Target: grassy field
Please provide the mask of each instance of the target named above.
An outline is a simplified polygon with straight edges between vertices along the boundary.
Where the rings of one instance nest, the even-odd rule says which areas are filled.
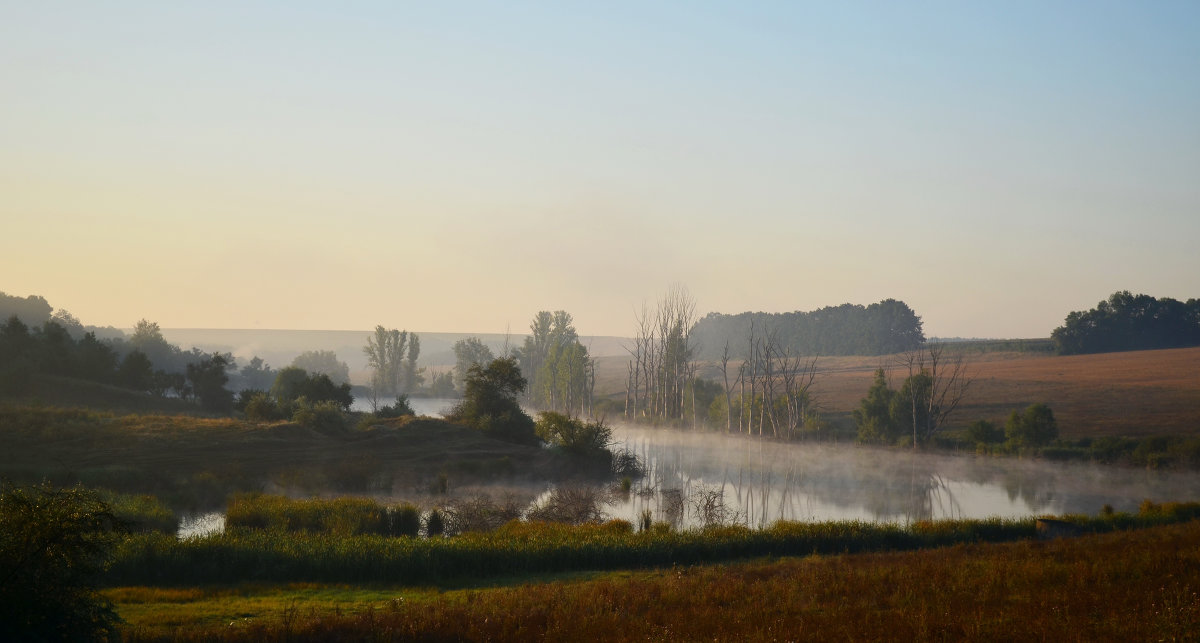
[[[359,640],[1195,640],[1200,621],[1200,521],[1178,525],[1052,541],[962,545],[923,551],[765,559],[727,564],[557,576],[531,576],[457,588],[291,584],[185,588],[117,587],[105,591],[126,621],[126,641],[265,640],[314,641]]]
[[[343,492],[411,495],[428,492],[444,478],[450,487],[505,479],[549,481],[572,475],[577,469],[556,452],[491,439],[474,430],[431,418],[392,419],[370,429],[324,433],[288,422],[260,423],[230,418],[207,418],[179,415],[129,415],[65,408],[0,405],[0,474],[17,481],[33,482],[46,478],[67,484],[79,481],[90,486],[140,493],[151,490],[176,504],[222,505],[230,491],[261,491],[265,486],[305,493]]]
[[[1193,348],[1067,356],[1038,353],[995,352],[967,353],[973,385],[952,423],[962,427],[979,418],[1002,424],[1010,412],[1043,401],[1054,410],[1063,439],[1107,436],[1200,435],[1200,347]],[[885,357],[827,357],[817,360],[820,372],[812,388],[825,418],[845,424],[870,386],[876,368],[886,368],[895,387],[905,376],[895,367],[893,358]],[[625,359],[607,358],[598,361],[597,391],[607,395],[624,388]]]

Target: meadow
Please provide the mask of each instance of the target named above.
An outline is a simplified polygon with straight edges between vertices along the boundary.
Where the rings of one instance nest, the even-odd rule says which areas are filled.
[[[125,620],[126,641],[559,640],[1193,640],[1200,628],[1200,521],[1050,541],[964,544],[906,552],[814,554],[693,566],[684,564],[632,571],[501,577],[488,582],[436,587],[389,582],[371,584],[257,583],[179,588],[132,586],[104,590]]]

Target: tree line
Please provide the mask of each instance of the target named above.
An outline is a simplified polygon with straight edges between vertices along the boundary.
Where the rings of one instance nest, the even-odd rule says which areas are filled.
[[[1183,347],[1200,345],[1200,299],[1193,298],[1183,302],[1170,298],[1157,298],[1143,294],[1134,295],[1128,291],[1118,291],[1092,309],[1068,313],[1063,325],[1055,329],[1051,336],[1060,354],[1076,354]]]
[[[710,313],[697,321],[691,335],[697,346],[699,358],[710,360],[720,359],[723,346],[728,342],[736,346],[753,331],[763,336],[772,335],[776,343],[794,354],[817,355],[882,355],[899,353],[917,348],[925,342],[921,318],[903,301],[887,299],[867,306],[848,304],[826,307],[809,312],[800,311],[784,313],[746,312],[735,314]],[[738,354],[747,359],[750,354]]]

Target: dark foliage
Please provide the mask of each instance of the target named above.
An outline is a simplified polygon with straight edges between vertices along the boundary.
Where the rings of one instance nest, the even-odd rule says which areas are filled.
[[[1200,300],[1194,299],[1182,302],[1169,298],[1158,299],[1144,294],[1133,295],[1128,291],[1118,291],[1091,310],[1070,312],[1062,326],[1053,330],[1052,337],[1060,354],[1078,354],[1180,347],[1200,345]]]
[[[535,445],[541,442],[535,430],[534,421],[519,407],[518,397],[525,389],[527,382],[513,357],[495,359],[485,367],[477,364],[469,367],[465,381],[463,400],[454,408],[447,419],[476,428],[493,437],[517,443]]]
[[[349,384],[336,385],[325,373],[310,374],[301,368],[288,367],[279,371],[271,391],[272,395],[282,406],[304,397],[311,403],[332,402],[344,411],[348,411],[354,400]]]
[[[121,523],[96,493],[81,488],[59,489],[46,484],[30,487],[16,487],[6,482],[0,488],[0,641],[83,641],[115,639],[115,627],[119,620],[111,605],[94,591],[94,581],[104,567],[113,542],[112,535],[122,529]]]
[[[917,348],[925,342],[921,318],[902,301],[889,299],[867,306],[848,304],[806,312],[775,313],[747,312],[733,315],[710,313],[698,322],[691,334],[693,342],[701,348],[700,358],[717,360],[726,341],[734,348],[744,344],[752,323],[759,334],[773,334],[783,348],[789,348],[796,354],[819,355],[877,355],[897,353]]]

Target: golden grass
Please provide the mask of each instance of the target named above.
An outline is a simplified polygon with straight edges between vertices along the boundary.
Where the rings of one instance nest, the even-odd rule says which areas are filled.
[[[172,594],[156,604],[123,600],[125,589],[107,590],[128,622],[127,640],[143,640],[611,640],[1195,640],[1200,627],[1200,521],[1185,524],[1056,541],[962,546],[916,552],[811,557],[597,575],[591,579],[432,593],[426,590],[282,586],[220,600],[203,598],[180,604]]]

